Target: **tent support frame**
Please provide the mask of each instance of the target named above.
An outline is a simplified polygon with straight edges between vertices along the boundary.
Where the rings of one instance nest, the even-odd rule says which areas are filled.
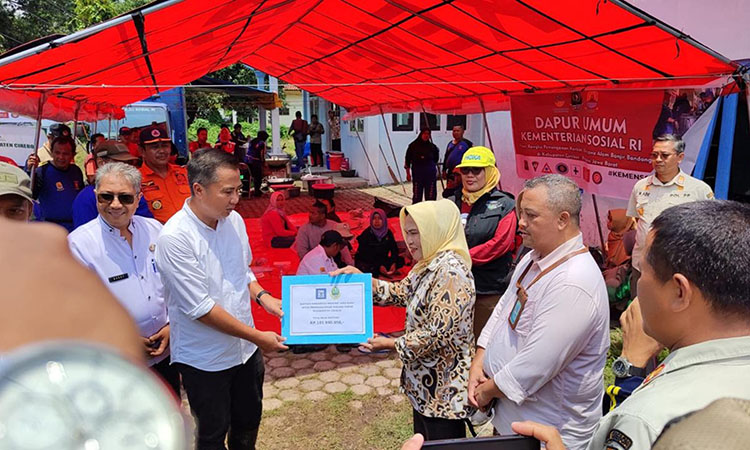
[[[398,163],[388,127],[384,115],[382,107],[380,107],[381,117],[386,134],[389,144],[394,162],[399,183],[403,191],[405,196],[408,196],[404,185],[401,177]]]
[[[358,119],[354,119],[354,126],[356,134],[368,163],[379,186],[382,185],[378,177],[375,169],[367,152],[366,148],[362,140],[358,129],[357,122]]]

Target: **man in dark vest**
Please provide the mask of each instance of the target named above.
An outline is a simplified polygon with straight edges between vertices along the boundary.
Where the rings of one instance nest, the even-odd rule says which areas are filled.
[[[467,150],[457,167],[461,174],[462,187],[454,195],[454,201],[460,210],[472,261],[472,272],[475,280],[476,294],[474,321],[474,334],[478,337],[491,314],[497,302],[507,287],[507,279],[513,259],[513,253],[516,247],[516,226],[515,201],[512,195],[498,189],[500,174],[495,165],[496,161],[493,152],[485,147],[477,146]]]

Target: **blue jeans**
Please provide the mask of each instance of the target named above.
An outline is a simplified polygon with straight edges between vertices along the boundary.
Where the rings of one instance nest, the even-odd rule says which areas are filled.
[[[305,166],[303,158],[304,158],[304,153],[305,141],[299,141],[295,139],[294,141],[295,147],[295,151],[297,158],[297,168],[300,169],[304,167]]]

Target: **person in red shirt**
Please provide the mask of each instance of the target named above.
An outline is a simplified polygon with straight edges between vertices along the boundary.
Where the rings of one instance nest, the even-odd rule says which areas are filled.
[[[219,138],[214,148],[220,149],[228,153],[233,154],[235,149],[235,144],[232,140],[231,133],[227,125],[222,125],[221,130],[219,134]]]
[[[278,191],[271,195],[269,206],[261,217],[262,235],[264,243],[273,248],[289,248],[294,243],[297,232],[297,227],[292,224],[288,218],[284,210],[284,205],[286,201],[286,197],[284,191]]]
[[[500,297],[506,290],[516,244],[516,233],[517,221],[513,196],[498,189],[500,175],[498,170],[493,152],[485,147],[477,146],[467,150],[457,168],[461,172],[462,189],[457,191],[453,198],[460,211],[472,262],[472,272],[475,281],[476,295],[474,322],[474,335],[478,338]]]
[[[212,148],[212,146],[207,140],[208,136],[207,129],[203,127],[199,127],[197,131],[197,140],[189,142],[189,150],[191,154],[200,149],[205,148]]]
[[[125,144],[128,148],[130,154],[140,159],[141,155],[138,143],[138,134],[136,130],[132,130],[128,127],[124,126],[119,129],[119,140]]]

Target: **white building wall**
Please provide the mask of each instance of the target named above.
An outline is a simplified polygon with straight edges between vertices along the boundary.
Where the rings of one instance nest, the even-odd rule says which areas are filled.
[[[414,113],[415,131],[392,131],[392,118],[390,114],[385,115],[386,124],[393,143],[397,165],[395,165],[384,126],[380,116],[374,116],[361,119],[364,123],[364,130],[360,135],[370,157],[374,170],[370,167],[355,133],[350,131],[350,121],[342,122],[342,149],[350,161],[351,168],[357,170],[359,176],[368,180],[371,185],[394,183],[388,171],[388,163],[396,176],[405,181],[405,172],[403,168],[406,149],[411,141],[417,137],[419,114]],[[519,177],[516,172],[510,112],[505,111],[486,114],[500,173],[502,189],[514,195],[519,194],[525,180]],[[600,247],[601,243],[595,217],[592,196],[584,191],[581,227],[587,245]],[[467,116],[467,130],[465,136],[475,144],[489,146],[489,141],[486,136],[481,115],[476,114]],[[598,196],[597,200],[603,237],[605,241],[608,231],[606,227],[608,209],[625,208],[628,203],[624,200]],[[446,130],[446,115],[440,115],[441,129],[432,133],[433,141],[439,148],[442,162],[446,147],[452,138],[451,130]],[[382,147],[384,155],[379,151],[378,144]]]

